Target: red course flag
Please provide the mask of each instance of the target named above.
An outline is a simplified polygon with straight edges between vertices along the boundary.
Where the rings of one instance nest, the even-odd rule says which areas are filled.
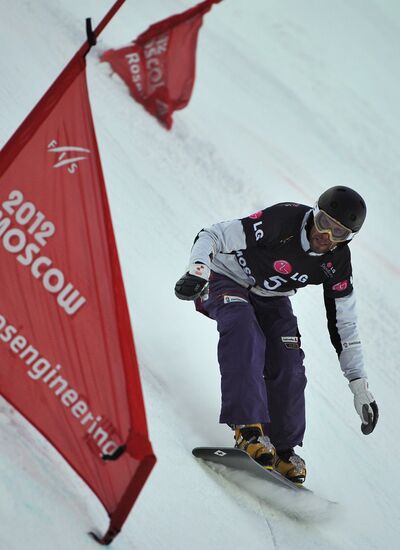
[[[187,105],[191,97],[195,76],[195,59],[198,33],[203,21],[203,17],[214,5],[222,0],[205,0],[196,6],[180,14],[169,17],[151,26],[128,46],[117,50],[110,49],[102,55],[101,61],[109,62],[113,69],[124,81],[128,86],[133,97],[140,103],[168,129],[172,127],[172,115],[175,110],[182,109]]]
[[[0,393],[47,438],[100,499],[110,516],[110,527],[102,542],[108,544],[119,531],[155,462],[155,458],[149,441],[141,386],[126,300],[89,102],[84,58],[79,51],[0,153],[0,269],[3,290],[0,295]]]

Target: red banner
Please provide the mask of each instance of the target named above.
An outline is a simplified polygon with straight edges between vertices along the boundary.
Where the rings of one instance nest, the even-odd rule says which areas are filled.
[[[84,57],[77,55],[0,153],[0,266],[3,291],[0,296],[0,392],[52,443],[101,500],[111,518],[110,530],[104,540],[109,542],[122,526],[155,461],[148,435],[140,380],[127,307],[89,102]]]
[[[213,4],[222,0],[205,0],[196,6],[180,14],[172,16],[152,25],[129,46],[115,50],[109,50],[102,55],[101,61],[109,62],[113,69],[124,81],[128,86],[133,97],[140,103],[168,129],[172,127],[172,115],[175,110],[182,109],[188,104],[192,93],[195,77],[195,67],[198,32],[202,24],[204,14],[211,10]]]

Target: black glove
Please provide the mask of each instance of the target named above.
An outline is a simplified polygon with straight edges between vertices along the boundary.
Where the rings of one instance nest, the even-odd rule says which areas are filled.
[[[364,435],[371,434],[374,429],[378,420],[379,416],[378,407],[375,400],[369,405],[363,405],[363,416],[366,423],[361,423],[361,430]]]
[[[349,384],[350,389],[354,395],[354,406],[362,421],[361,428],[362,433],[366,435],[372,433],[377,423],[379,416],[378,407],[372,394],[369,390],[368,383],[366,378],[360,378],[351,381]]]
[[[208,278],[210,271],[208,267],[201,263],[191,264],[189,271],[179,279],[175,286],[175,295],[182,300],[195,300],[205,291],[208,286]]]
[[[175,286],[175,294],[179,299],[184,300],[196,300],[206,288],[208,285],[208,281],[200,277],[187,273],[181,277]]]

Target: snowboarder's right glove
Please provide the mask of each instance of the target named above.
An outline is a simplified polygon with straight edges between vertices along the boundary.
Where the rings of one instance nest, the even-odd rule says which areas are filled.
[[[371,433],[374,429],[378,420],[379,415],[378,411],[378,407],[374,398],[368,387],[368,383],[366,378],[361,378],[350,381],[349,385],[351,390],[354,395],[354,406],[362,421],[361,430],[366,435]]]
[[[175,286],[175,293],[178,298],[182,300],[195,300],[205,291],[208,286],[208,280],[210,273],[210,269],[205,264],[199,263],[194,263],[189,268],[188,272],[179,279]]]

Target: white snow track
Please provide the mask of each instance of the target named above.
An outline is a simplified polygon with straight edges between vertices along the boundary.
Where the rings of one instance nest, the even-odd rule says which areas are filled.
[[[97,60],[103,50],[125,45],[154,22],[194,5],[196,0],[128,0],[106,29],[88,57],[88,77],[93,114],[140,362],[150,434],[158,462],[123,529],[111,547],[115,550],[222,550],[244,546],[253,550],[376,550],[395,547],[400,537],[400,480],[396,470],[400,447],[398,416],[400,381],[398,342],[399,304],[400,104],[400,6],[398,0],[224,0],[206,16],[198,39],[197,78],[191,103],[185,110],[175,113],[173,131],[167,132],[131,98],[124,84]],[[234,445],[232,431],[218,423],[220,378],[216,357],[216,324],[195,312],[192,304],[176,300],[172,288],[185,269],[191,244],[198,230],[215,222],[242,217],[281,200],[312,204],[323,190],[338,183],[354,187],[364,196],[368,207],[366,224],[351,246],[359,321],[371,389],[380,408],[380,420],[373,435],[363,436],[348,387],[328,337],[321,288],[305,288],[293,300],[306,356],[307,388],[307,430],[303,448],[299,450],[308,467],[307,486],[323,499],[338,502],[339,515],[323,521],[319,507],[313,511],[302,501],[296,519],[271,504],[212,473],[194,460],[190,450],[197,446]],[[0,401],[0,476],[1,550],[82,550],[99,548],[86,532],[106,530],[107,516],[98,502],[55,452],[4,402]],[[95,26],[113,3],[109,0],[0,0],[0,145],[4,144],[85,39],[85,18],[91,16]]]

